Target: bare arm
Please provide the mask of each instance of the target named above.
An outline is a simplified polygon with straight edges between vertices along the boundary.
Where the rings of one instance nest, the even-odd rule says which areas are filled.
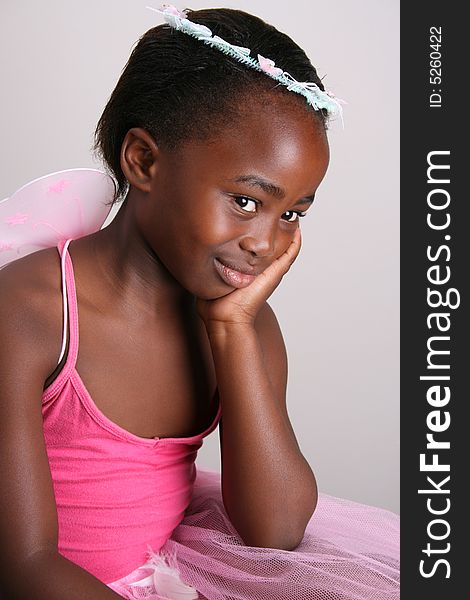
[[[44,440],[41,407],[41,396],[45,379],[55,366],[60,343],[60,308],[57,315],[57,329],[51,330],[35,295],[19,283],[14,268],[3,269],[0,275],[0,476],[2,490],[0,496],[0,597],[4,600],[86,600],[113,600],[121,597],[97,579],[59,554],[57,546],[58,534],[56,506]]]
[[[250,285],[215,300],[198,300],[198,310],[205,323],[213,355],[223,416],[221,427],[222,487],[224,502],[229,517],[245,542],[251,545],[292,549],[300,543],[317,501],[317,490],[314,474],[300,451],[288,417],[286,406],[287,361],[284,345],[277,321],[266,300],[287,272],[300,250],[300,233],[298,229],[292,242],[285,252],[260,274]]]
[[[258,316],[256,327],[228,327],[213,334],[211,340],[219,391],[223,409],[223,422],[220,427],[222,463],[222,486],[224,502],[228,515],[245,542],[251,545],[289,549],[296,547],[303,537],[306,525],[316,506],[317,492],[315,476],[300,450],[289,420],[286,407],[287,360],[281,334],[275,316],[267,303]]]

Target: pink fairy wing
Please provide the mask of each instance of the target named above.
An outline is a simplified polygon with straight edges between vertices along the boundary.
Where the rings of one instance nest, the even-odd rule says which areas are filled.
[[[0,268],[17,259],[41,249],[56,246],[59,241],[71,238],[76,239],[97,231],[102,227],[110,210],[115,188],[113,181],[106,173],[95,169],[85,168],[76,168],[52,173],[34,180],[21,187],[10,197],[0,201]]]

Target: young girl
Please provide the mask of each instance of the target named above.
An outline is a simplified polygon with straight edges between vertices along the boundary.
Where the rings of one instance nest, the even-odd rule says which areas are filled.
[[[58,239],[58,244],[15,261],[0,272],[0,365],[1,549],[1,598],[59,600],[130,598],[283,599],[398,599],[398,523],[393,513],[317,494],[315,476],[299,449],[286,409],[287,358],[279,325],[267,301],[301,250],[299,219],[306,214],[328,167],[329,155],[326,128],[328,117],[341,111],[337,100],[327,93],[304,52],[291,39],[252,15],[236,10],[216,9],[182,12],[167,6],[162,12],[166,23],[148,31],[137,44],[97,126],[96,147],[116,182],[115,202],[123,202],[114,220],[105,229],[74,239]],[[194,461],[203,440],[219,424],[222,474],[196,470]],[[59,195],[68,182],[60,180],[49,193]],[[8,225],[22,225],[19,212]]]

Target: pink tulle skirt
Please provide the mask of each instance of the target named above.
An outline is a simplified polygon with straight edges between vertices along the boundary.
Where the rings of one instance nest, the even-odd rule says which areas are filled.
[[[198,470],[193,499],[182,522],[159,552],[154,554],[149,548],[149,561],[139,569],[109,586],[124,598],[154,600],[170,599],[175,600],[391,600],[399,600],[399,516],[388,511],[321,494],[315,512],[308,525],[302,543],[293,551],[245,546],[227,517],[221,495],[220,474],[212,471]]]

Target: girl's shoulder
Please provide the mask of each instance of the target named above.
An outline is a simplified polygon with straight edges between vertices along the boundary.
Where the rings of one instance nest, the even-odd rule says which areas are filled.
[[[60,258],[56,248],[48,248],[34,253],[10,263],[0,270],[0,337],[0,343],[3,348],[24,345],[40,347],[43,358],[55,367],[60,350],[62,321],[62,303]]]
[[[49,248],[33,253],[12,262],[0,270],[1,304],[5,304],[6,299],[14,300],[16,304],[20,303],[21,307],[27,310],[42,309],[46,308],[45,299],[54,302],[55,298],[61,305],[60,264],[60,257],[56,248]]]

